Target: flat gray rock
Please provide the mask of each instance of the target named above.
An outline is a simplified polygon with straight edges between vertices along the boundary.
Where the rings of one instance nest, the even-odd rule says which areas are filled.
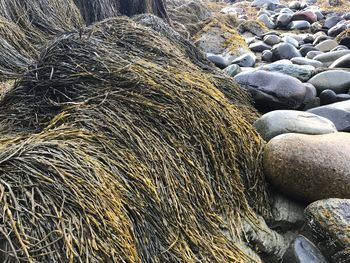
[[[314,85],[317,90],[318,93],[320,93],[324,90],[328,89],[332,90],[336,93],[348,93],[350,86],[350,73],[349,71],[341,70],[328,70],[330,71],[325,71],[318,74],[311,78],[308,82]]]
[[[327,52],[332,50],[334,48],[338,46],[338,43],[334,40],[330,39],[326,39],[328,40],[325,40],[316,45],[315,47],[319,50],[323,52]]]

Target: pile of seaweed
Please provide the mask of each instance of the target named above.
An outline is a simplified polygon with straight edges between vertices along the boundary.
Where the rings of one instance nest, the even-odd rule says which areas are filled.
[[[0,102],[0,252],[0,262],[193,262],[197,261],[216,262],[248,262],[252,260],[240,246],[240,219],[247,218],[254,221],[256,214],[269,215],[269,207],[265,183],[261,172],[260,153],[263,143],[250,123],[255,114],[248,97],[234,81],[211,68],[201,53],[159,19],[147,16],[135,18],[138,23],[127,18],[115,18],[103,21],[83,29],[66,33],[52,40],[42,49],[37,59]]]

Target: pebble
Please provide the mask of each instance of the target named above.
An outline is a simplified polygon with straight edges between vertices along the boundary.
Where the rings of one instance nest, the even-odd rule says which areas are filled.
[[[320,104],[322,105],[326,105],[334,103],[338,101],[337,96],[337,95],[333,90],[327,89],[321,92],[319,96],[320,100]]]
[[[330,39],[326,39],[328,40],[325,40],[316,45],[315,48],[316,48],[321,51],[323,52],[327,52],[332,50],[334,48],[338,46],[338,43],[334,40]]]
[[[296,58],[292,58],[291,61],[293,64],[302,65],[308,65],[312,66],[316,68],[323,67],[323,63],[319,61],[314,60],[303,57],[294,57]]]
[[[345,55],[350,54],[350,50],[338,50],[340,51],[335,51],[324,53],[318,55],[313,58],[314,59],[321,62],[327,67],[329,66],[335,61],[339,58]]]
[[[288,29],[295,30],[297,29],[302,30],[310,28],[311,25],[310,24],[308,21],[293,21],[288,25]]]
[[[256,52],[263,52],[265,50],[270,50],[272,47],[271,46],[267,44],[262,41],[258,41],[258,42],[250,44],[249,47],[251,51]]]
[[[350,68],[350,54],[346,54],[348,55],[345,55],[339,58],[330,65],[329,68]]]
[[[274,61],[284,59],[290,59],[294,57],[301,57],[301,55],[299,51],[292,45],[288,43],[282,43],[275,45],[271,50],[273,54],[272,60]]]
[[[263,40],[265,44],[266,43],[268,45],[272,46],[281,42],[281,38],[279,36],[272,34],[270,35],[266,35]]]
[[[229,76],[233,77],[239,73],[243,71],[241,69],[237,64],[233,64],[229,66],[224,69],[224,70]]]

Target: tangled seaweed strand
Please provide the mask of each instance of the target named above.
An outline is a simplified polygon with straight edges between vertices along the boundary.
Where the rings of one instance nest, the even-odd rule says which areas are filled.
[[[55,40],[43,51],[38,62],[0,103],[0,133],[2,137],[0,149],[0,211],[4,216],[0,224],[5,262],[15,262],[16,258],[42,262],[53,258],[59,262],[140,262],[251,262],[250,258],[238,245],[240,218],[247,217],[254,220],[256,213],[268,215],[269,211],[265,182],[260,169],[260,152],[262,141],[249,122],[254,115],[247,95],[230,79],[204,70],[189,57],[190,51],[170,34],[164,35],[125,18],[113,18],[92,26],[79,33],[70,33]],[[229,237],[221,231],[224,225],[228,229]]]

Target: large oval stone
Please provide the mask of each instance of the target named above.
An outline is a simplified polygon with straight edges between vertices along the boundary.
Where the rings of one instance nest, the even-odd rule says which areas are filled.
[[[320,93],[324,90],[328,89],[332,90],[336,93],[346,93],[349,91],[350,87],[350,73],[349,71],[341,70],[328,70],[330,71],[325,71],[318,74],[311,78],[308,82],[312,84],[316,87],[318,93]]]
[[[255,121],[254,125],[257,130],[264,140],[268,141],[277,136],[282,134],[289,133],[315,134],[314,135],[320,134],[324,134],[337,132],[337,130],[333,123],[329,120],[320,116],[311,113],[299,111],[291,110],[276,110],[265,114]]]
[[[258,108],[266,110],[283,109],[296,109],[300,107],[304,100],[306,93],[306,88],[300,80],[280,73],[261,70],[254,70],[256,71],[242,72],[234,77],[236,81],[252,95],[255,104]]]
[[[310,202],[327,198],[350,198],[350,193],[349,189],[350,181],[350,133],[336,133],[321,135],[309,135],[290,133],[277,136],[270,141],[267,145],[264,154],[264,168],[266,176],[271,183],[279,190],[288,195],[306,202]]]

